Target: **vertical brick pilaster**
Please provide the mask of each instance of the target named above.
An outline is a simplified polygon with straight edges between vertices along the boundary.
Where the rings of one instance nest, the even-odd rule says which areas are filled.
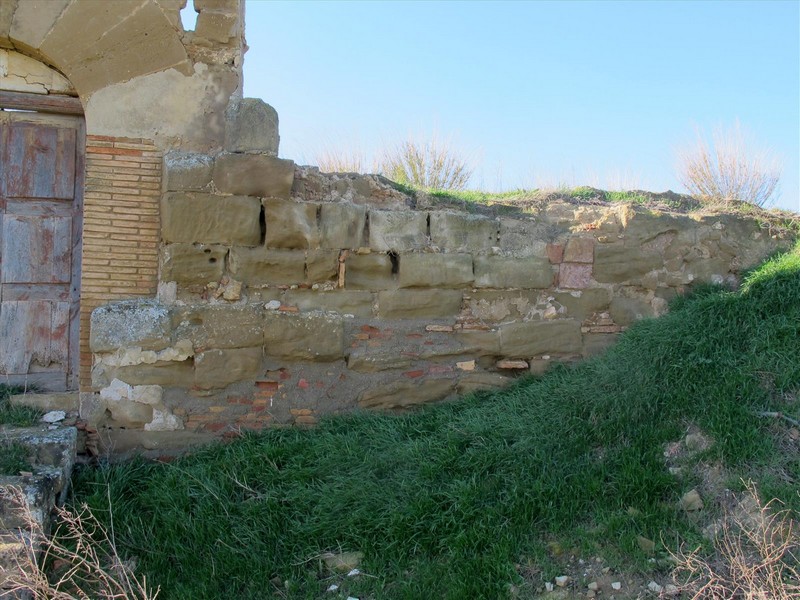
[[[87,135],[82,248],[81,292],[80,391],[91,391],[91,353],[89,349],[89,317],[93,309],[106,302],[119,299],[154,296],[157,289],[158,253],[160,238],[160,204],[162,185],[162,155],[150,140]]]

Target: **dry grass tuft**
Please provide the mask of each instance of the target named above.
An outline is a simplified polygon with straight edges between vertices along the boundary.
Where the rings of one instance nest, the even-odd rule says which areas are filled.
[[[774,510],[774,501],[764,505],[759,498],[755,485],[750,481],[743,497],[734,508],[725,511],[714,540],[715,554],[710,558],[701,557],[698,550],[687,553],[681,551],[672,557],[676,560],[675,580],[682,591],[694,600],[800,600],[800,534],[797,523],[788,509]]]
[[[691,194],[708,203],[726,206],[733,202],[742,202],[763,207],[776,191],[781,173],[780,163],[769,151],[758,149],[752,142],[748,141],[738,124],[726,131],[718,130],[713,133],[710,145],[699,131],[693,146],[678,152],[678,178]]]
[[[17,536],[18,551],[15,556],[16,568],[5,572],[4,590],[35,600],[70,600],[90,598],[104,600],[154,600],[160,591],[148,588],[145,577],[139,579],[134,572],[135,563],[121,559],[114,542],[113,525],[111,532],[102,526],[85,504],[77,513],[56,507],[56,527],[52,536],[47,536],[32,513],[24,493],[18,488],[3,490],[1,499],[16,508],[16,515],[22,525]]]
[[[453,142],[434,136],[424,141],[410,138],[384,150],[380,165],[380,173],[390,179],[399,183],[427,190],[464,190],[469,182],[474,170],[469,161],[454,147]]]

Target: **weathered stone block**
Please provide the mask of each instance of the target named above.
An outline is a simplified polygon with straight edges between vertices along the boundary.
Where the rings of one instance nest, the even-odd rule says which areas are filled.
[[[639,298],[615,297],[611,301],[609,310],[611,317],[616,324],[626,326],[640,319],[653,316],[653,309],[649,302]]]
[[[474,279],[473,271],[472,256],[468,254],[443,254],[426,253],[422,254],[404,254],[399,257],[399,287],[463,287],[469,285]]]
[[[500,218],[499,223],[499,241],[498,246],[506,253],[518,257],[546,257],[546,244],[554,239],[558,235],[558,230],[544,228],[532,220],[507,218]]]
[[[500,335],[499,330],[477,330],[464,329],[454,333],[456,339],[461,345],[464,353],[473,356],[495,356],[500,354]]]
[[[292,160],[279,159],[271,156],[258,154],[233,154],[228,153],[217,156],[213,171],[213,180],[218,189],[224,193],[239,195],[280,198],[288,198],[291,190],[294,174],[294,164]]]
[[[337,277],[339,264],[338,260],[339,254],[337,251],[322,250],[311,250],[306,253],[306,281],[311,284],[327,282]]]
[[[633,280],[663,266],[663,260],[661,256],[655,253],[644,253],[639,246],[630,246],[619,244],[599,244],[595,250],[595,260],[593,274],[595,280],[602,283],[621,283]]]
[[[414,357],[406,355],[390,347],[383,348],[377,351],[367,347],[360,347],[352,350],[347,358],[347,365],[350,370],[356,371],[362,373],[374,373],[387,370],[398,369],[405,369],[411,366],[414,361]]]
[[[162,213],[162,236],[166,243],[177,242],[213,244],[231,244],[245,246],[258,246],[261,240],[261,230],[259,221],[260,203],[258,199],[244,196],[222,196],[198,193],[189,194],[179,193],[170,193],[164,198]]]
[[[396,381],[383,386],[374,387],[363,392],[360,396],[358,401],[359,407],[366,408],[389,410],[402,409],[443,399],[453,393],[455,385],[451,379],[424,379],[420,381]]]
[[[343,314],[351,314],[358,317],[372,317],[373,305],[373,294],[368,291],[350,291],[346,290],[326,291],[298,290],[291,290],[284,293],[284,304],[296,306],[302,311],[322,310],[336,312]]]
[[[426,213],[411,211],[369,211],[369,245],[373,250],[403,252],[421,249],[428,244],[427,227],[427,217]]]
[[[267,355],[289,360],[305,360],[332,361],[344,357],[344,329],[342,316],[328,313],[291,314],[277,313],[266,313],[265,318],[264,342]]]
[[[205,11],[201,11],[198,16],[195,31],[195,39],[200,38],[214,42],[226,44],[238,36],[240,27],[238,15],[227,13]],[[257,126],[258,122],[254,120],[249,125]],[[275,115],[275,128],[277,131],[277,115]],[[277,147],[275,147],[275,154],[277,154]]]
[[[164,245],[161,252],[161,281],[174,281],[181,285],[199,285],[206,284],[211,281],[217,281],[222,277],[227,249],[222,246],[196,244],[177,243]]]
[[[496,322],[531,318],[535,316],[541,292],[520,290],[484,291],[470,292],[466,301],[473,316],[478,319],[485,322]]]
[[[317,216],[318,204],[298,202],[292,200],[276,199],[264,199],[264,203],[266,226],[266,245],[270,248],[298,249],[315,248],[319,246],[319,231],[317,225]]]
[[[229,264],[230,270],[235,278],[249,285],[289,285],[303,283],[305,279],[305,252],[289,250],[269,250],[262,248],[247,248],[235,247],[230,250]]]
[[[462,395],[485,390],[499,389],[513,382],[515,378],[497,373],[485,372],[474,372],[462,376],[457,383],[456,390],[458,394]]]
[[[177,339],[189,339],[197,352],[211,348],[222,349],[247,347],[261,345],[264,331],[264,309],[259,305],[218,305],[200,304],[193,306],[175,306],[171,312],[172,325]]]
[[[586,357],[596,356],[602,354],[616,342],[619,334],[607,333],[589,333],[583,335],[583,356]]]
[[[259,347],[252,348],[240,348],[223,350],[213,349],[195,355],[195,387],[203,390],[220,389],[237,382],[255,379],[260,375],[262,362],[263,350]]]
[[[476,256],[474,260],[475,280],[475,286],[481,288],[521,288],[525,289],[550,287],[553,283],[553,272],[548,260],[542,257],[512,258],[497,256]]]
[[[561,263],[559,266],[559,272],[558,287],[565,289],[582,289],[592,287],[592,265],[581,263]]]
[[[563,261],[577,263],[592,263],[594,259],[594,253],[595,239],[586,237],[572,237],[567,242],[564,250]]]
[[[580,352],[582,341],[579,321],[572,319],[543,322],[536,321],[506,324],[500,327],[500,349],[502,355],[512,358],[528,358],[547,353],[573,353]]]
[[[164,167],[167,191],[203,191],[209,188],[212,178],[213,158],[205,154],[173,151],[166,154],[164,158]]]
[[[430,232],[432,244],[450,252],[477,252],[487,251],[498,244],[498,221],[481,216],[439,211],[430,212]]]
[[[354,249],[362,246],[366,219],[366,207],[345,203],[321,203],[320,221],[321,247],[329,249]]]
[[[128,347],[140,347],[144,349],[157,350],[168,347],[171,342],[170,316],[168,307],[152,300],[125,300],[111,303],[94,309],[90,321],[90,347],[93,352],[112,352],[118,349]]]
[[[95,381],[93,371],[93,385],[107,385],[114,377],[132,385],[155,385],[167,387],[191,387],[194,380],[193,360],[178,361],[157,362],[153,364],[145,364],[120,367],[110,370],[106,377],[111,379],[107,382]]]
[[[277,158],[279,147],[279,121],[277,111],[261,99],[253,98],[245,98],[232,104],[226,113],[225,147],[227,151],[237,153],[263,153]]]
[[[396,285],[392,261],[388,255],[383,253],[373,253],[364,255],[351,255],[347,257],[345,265],[345,286],[350,289],[365,290],[379,290],[391,288]]]
[[[594,313],[604,311],[608,309],[611,298],[611,291],[603,288],[590,288],[577,291],[571,293],[565,292],[554,294],[555,301],[565,307],[567,316],[582,321]]]
[[[378,313],[381,317],[390,318],[435,318],[456,317],[460,311],[462,302],[462,293],[457,290],[444,290],[433,289],[429,290],[408,290],[382,291],[378,293]]]

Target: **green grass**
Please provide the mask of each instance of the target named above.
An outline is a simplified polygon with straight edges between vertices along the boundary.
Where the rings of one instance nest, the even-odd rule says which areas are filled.
[[[27,427],[37,424],[42,414],[41,411],[29,407],[12,405],[9,400],[11,395],[22,393],[24,389],[19,387],[0,384],[0,425],[9,425],[19,427]]]
[[[20,471],[30,470],[30,464],[28,460],[28,449],[23,445],[15,442],[0,440],[0,475],[18,475]]]
[[[549,553],[555,544],[587,558],[601,553],[610,563],[643,570],[655,568],[636,546],[637,534],[656,540],[700,539],[694,523],[675,508],[677,499],[695,483],[671,476],[663,461],[664,444],[680,439],[691,424],[716,440],[702,460],[723,463],[734,483],[740,477],[756,477],[763,492],[800,511],[800,458],[782,450],[772,433],[781,424],[754,416],[758,410],[782,411],[797,418],[800,379],[800,246],[748,274],[739,292],[706,286],[691,297],[678,299],[667,316],[637,323],[602,357],[526,379],[505,390],[478,395],[401,416],[358,414],[327,419],[315,430],[275,430],[209,448],[167,465],[140,461],[81,472],[75,483],[76,497],[106,517],[110,498],[118,543],[163,590],[161,598],[261,598],[265,597],[320,598],[333,580],[350,595],[362,598],[508,598],[510,583],[529,595],[516,564],[534,564],[547,579],[557,574],[558,559]],[[361,570],[371,577],[332,578],[319,567],[319,554],[340,549],[365,553]]]

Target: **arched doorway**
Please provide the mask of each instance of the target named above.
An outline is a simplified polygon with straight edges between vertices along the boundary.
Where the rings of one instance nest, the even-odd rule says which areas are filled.
[[[0,91],[0,382],[47,391],[77,390],[79,363],[79,321],[82,215],[84,179],[85,125],[77,98]]]

